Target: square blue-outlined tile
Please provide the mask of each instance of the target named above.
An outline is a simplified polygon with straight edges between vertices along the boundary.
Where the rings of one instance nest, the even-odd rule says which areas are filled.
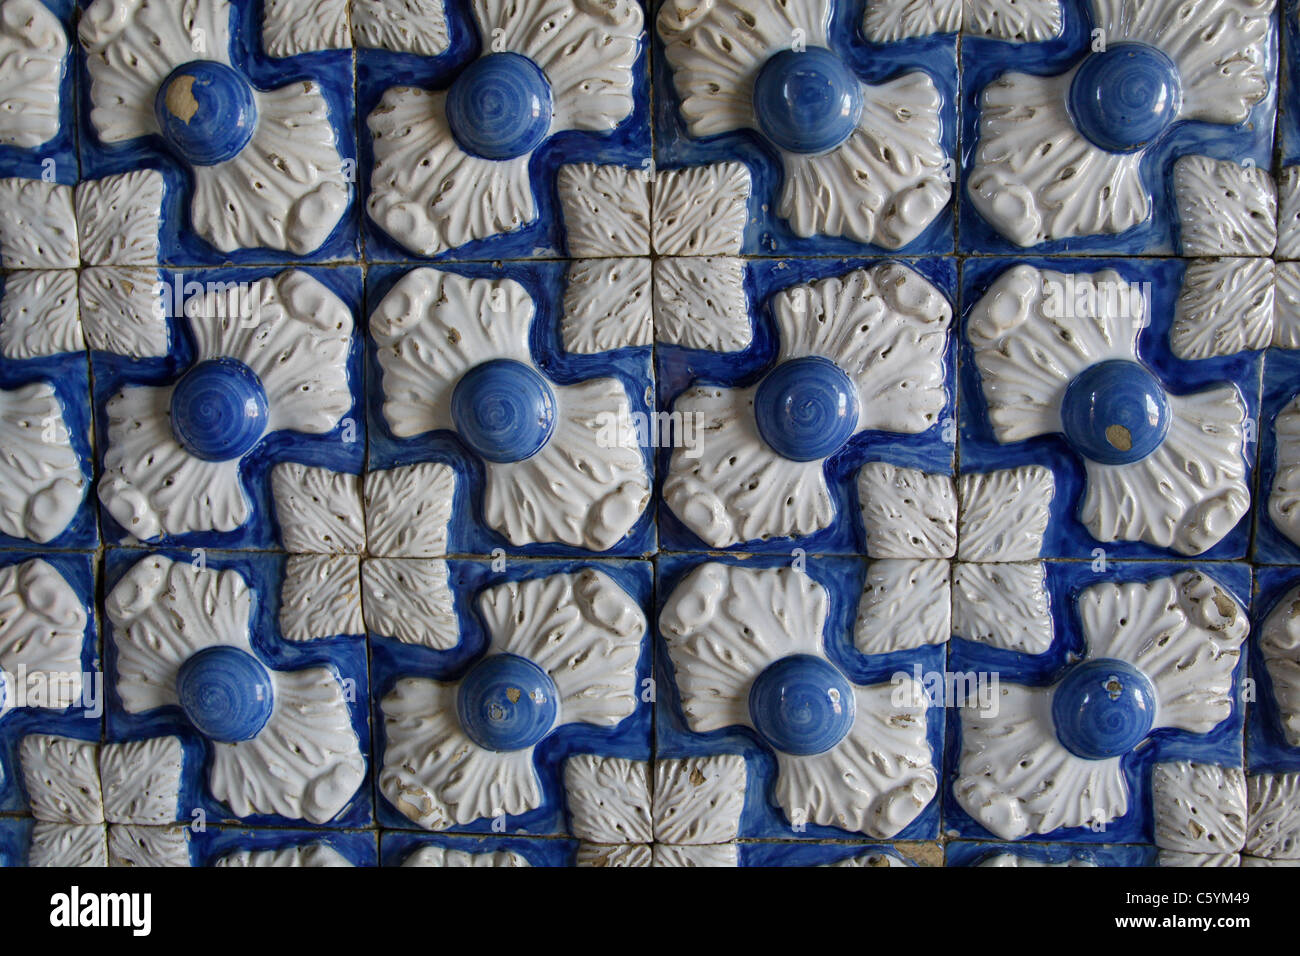
[[[1040,655],[1019,654],[966,641],[953,641],[948,667],[951,672],[996,677],[998,710],[988,715],[996,719],[1006,699],[1007,684],[1033,689],[1064,686],[1080,661],[1090,651],[1079,601],[1090,588],[1120,588],[1109,611],[1099,603],[1099,625],[1114,617],[1122,628],[1132,614],[1158,613],[1170,599],[1169,592],[1199,587],[1206,592],[1194,599],[1219,604],[1220,589],[1236,603],[1216,626],[1244,628],[1252,585],[1252,567],[1239,563],[1110,562],[1101,573],[1090,562],[1061,562],[1056,565],[1053,601],[1066,603],[1067,632],[1059,634],[1049,651]],[[1236,767],[1243,766],[1243,732],[1246,706],[1240,691],[1245,671],[1244,653],[1233,654],[1228,716],[1203,734],[1166,727],[1149,730],[1133,745],[1120,747],[1113,783],[1124,790],[1124,813],[1090,823],[1043,832],[1030,831],[1006,841],[1092,844],[1151,843],[1154,831],[1150,776],[1155,762],[1190,761]],[[963,749],[963,716],[960,708],[949,709],[943,792],[945,832],[952,837],[994,840],[998,837],[969,814],[957,798]],[[1060,731],[1052,714],[1018,718],[1036,722],[1029,730],[1053,735],[1064,750],[1061,733],[1082,747],[1068,729]],[[1179,619],[1189,628],[1202,628],[1185,639],[1197,650],[1207,631],[1198,610],[1182,608]],[[1146,610],[1128,601],[1122,589],[1143,583],[1154,606]],[[1093,773],[1107,773],[1108,759],[1080,757],[1075,763]],[[1133,669],[1131,662],[1104,659],[1114,669]],[[1156,697],[1155,679],[1136,669]],[[1024,799],[1033,789],[1020,794],[998,794],[1003,800]],[[1105,817],[1109,808],[1098,806],[1092,815]],[[1178,622],[1158,617],[1167,630]],[[1026,786],[1041,784],[1026,776]],[[1062,794],[1062,802],[1075,798]]]
[[[505,836],[475,837],[453,834],[432,834],[385,830],[380,832],[380,865],[385,867],[420,866],[422,857],[431,861],[426,865],[453,865],[449,863],[434,863],[438,858],[445,859],[451,854],[492,855],[520,858],[529,866],[564,867],[572,866],[576,850],[576,841],[555,839],[530,839],[525,837]],[[496,865],[521,865],[516,863]]]
[[[1262,362],[1260,353],[1248,352],[1194,361],[1177,359],[1170,349],[1169,338],[1186,264],[1184,260],[1134,259],[992,259],[968,260],[963,269],[960,365],[961,372],[960,455],[962,473],[979,473],[1035,463],[1053,471],[1055,490],[1042,554],[1047,557],[1127,559],[1176,557],[1178,551],[1137,540],[1099,541],[1082,521],[1088,488],[1083,457],[1062,433],[1045,434],[1008,444],[998,442],[988,415],[987,387],[977,363],[970,327],[973,315],[991,291],[1002,294],[1014,320],[1035,322],[1037,302],[1016,303],[1001,282],[1011,282],[1010,270],[1020,268],[1090,277],[1091,288],[1100,289],[1108,282],[1095,276],[1106,269],[1118,273],[1120,284],[1143,294],[1146,318],[1122,315],[1122,299],[1117,295],[1114,322],[1140,322],[1135,359],[1155,375],[1156,387],[1167,397],[1195,396],[1225,384],[1234,386],[1244,410],[1241,453],[1229,453],[1229,460],[1243,471],[1231,484],[1238,499],[1252,496]],[[1230,528],[1213,528],[1218,541],[1192,558],[1207,560],[1230,560],[1246,557],[1252,521],[1247,509]],[[1143,465],[1160,461],[1150,457],[1111,466],[1106,477],[1121,478],[1127,493],[1137,501],[1160,479]],[[1174,545],[1183,537],[1192,548],[1195,510],[1226,493],[1217,480],[1215,486],[1199,488],[1202,499],[1187,506],[1169,538]],[[1169,447],[1194,466],[1186,474],[1193,482],[1205,467],[1191,456],[1203,446],[1183,439],[1183,445]],[[1044,357],[1040,368],[1029,370],[1040,379],[1051,380],[1069,374]],[[1070,295],[1068,279],[1044,281],[1044,289],[1063,288],[1057,300],[1064,305]],[[1178,404],[1171,404],[1169,433],[1156,448],[1176,435]],[[1149,519],[1134,534],[1155,534],[1160,528]],[[1034,379],[1027,374],[1017,383],[1001,383],[1010,389],[1025,388]],[[1003,332],[1002,342],[1012,342],[1017,334],[1026,342],[1024,329]],[[1150,495],[1149,508],[1164,503],[1164,496]],[[990,298],[990,315],[996,310],[997,298]],[[1209,438],[1219,432],[1201,428]],[[1052,296],[1043,295],[1044,310]]]
[[[1285,461],[1280,457],[1294,455],[1295,438],[1279,442],[1279,425],[1289,422],[1290,433],[1294,435],[1300,415],[1300,353],[1272,349],[1264,357],[1263,395],[1261,405],[1257,496],[1255,503],[1254,561],[1263,564],[1300,564],[1300,527],[1291,529],[1290,534],[1277,523],[1273,508],[1282,508],[1287,497],[1283,487],[1295,487],[1295,472],[1300,466],[1300,457]]]
[[[376,867],[378,858],[376,831],[346,830],[317,831],[290,829],[247,829],[224,827],[210,827],[203,831],[190,831],[190,852],[193,866],[213,866],[224,860],[224,865],[256,865],[255,861],[260,854],[310,854],[314,856],[314,865],[349,865],[359,867]],[[248,853],[252,858],[247,864],[236,861]]]
[[[962,169],[959,227],[961,251],[974,254],[1008,254],[1030,248],[1039,253],[1171,254],[1179,247],[1180,231],[1172,166],[1183,155],[1201,155],[1271,169],[1277,93],[1277,13],[1260,10],[1248,32],[1239,20],[1205,40],[1173,27],[1110,25],[1098,20],[1088,0],[1062,0],[1064,23],[1060,36],[1043,42],[1014,44],[978,37],[962,38]],[[1257,100],[1254,87],[1238,97],[1205,86],[1221,61],[1195,62],[1215,51],[1216,43],[1223,58],[1250,57],[1268,88]],[[1128,68],[1166,95],[1149,97],[1152,108],[1126,115],[1075,106],[1086,102],[1118,103],[1116,87]],[[980,151],[995,140],[985,135],[984,97],[990,88],[1010,120],[1028,125],[1004,135],[994,161],[981,166]],[[1222,123],[1191,119],[1182,108],[1191,99],[1204,112],[1217,108],[1225,115]],[[977,196],[981,186],[998,200],[982,210]],[[1227,111],[1240,109],[1243,120],[1227,119]],[[1177,7],[1168,7],[1168,19],[1175,18]]]
[[[564,255],[565,236],[556,187],[556,172],[561,165],[588,162],[646,168],[650,162],[649,71],[645,26],[636,31],[627,9],[597,13],[579,7],[563,23],[539,21],[550,9],[511,8],[499,23],[478,23],[466,3],[447,3],[448,45],[437,57],[358,48],[358,122],[365,216],[363,226],[367,259],[378,262],[420,259],[454,261],[542,258]],[[450,118],[459,114],[446,102],[471,104],[494,89],[528,90],[500,114],[499,128],[467,119],[460,130]],[[582,77],[581,84],[596,82],[621,92],[604,104],[579,107],[571,63],[590,51],[588,69],[604,75]],[[556,115],[549,130],[531,122],[530,96],[543,103],[549,96]],[[569,109],[585,113],[581,128],[560,119]],[[482,100],[466,115],[488,117],[492,100]],[[397,141],[395,147],[376,146],[375,130],[381,143]],[[494,72],[506,86],[493,87]],[[446,205],[448,194],[459,206]]]
[[[91,179],[139,168],[158,169],[165,179],[160,256],[165,264],[193,266],[357,260],[359,253],[359,218],[353,52],[345,49],[287,58],[268,57],[262,42],[262,2],[253,0],[229,4],[230,21],[198,17],[188,28],[165,7],[137,7],[130,23],[115,31],[105,24],[100,35],[87,16],[95,0],[82,0],[82,41],[78,56],[80,162],[84,178]],[[133,56],[158,64],[163,77],[130,76],[130,82],[109,80],[97,90],[89,61],[99,55],[93,47],[105,48],[119,65]],[[211,91],[209,106],[217,115],[205,123],[192,89]],[[168,78],[173,70],[179,113],[167,113]],[[215,50],[223,30],[229,37],[229,50]],[[114,97],[124,98],[119,109],[108,108]],[[133,53],[131,44],[148,45],[149,49]],[[125,102],[132,95],[146,99],[142,104]]]
[[[775,746],[754,724],[766,725],[763,714],[754,715],[752,694],[735,707],[744,708],[752,723],[695,732],[687,721],[677,673],[688,661],[673,659],[663,632],[662,616],[673,606],[683,615],[697,614],[700,627],[711,627],[715,617],[741,611],[739,596],[728,590],[728,578],[720,576],[712,585],[695,575],[711,573],[708,565],[721,565],[726,575],[755,575],[749,587],[785,587],[762,574],[779,569],[807,579],[812,587],[783,590],[769,610],[758,608],[757,617],[719,621],[712,631],[695,632],[686,643],[721,661],[732,661],[740,647],[724,648],[718,635],[732,633],[742,642],[747,627],[761,640],[752,622],[762,618],[771,626],[778,614],[788,615],[788,635],[768,635],[769,640],[790,645],[797,636],[813,639],[797,629],[815,626],[801,615],[825,601],[826,615],[823,633],[814,636],[818,654],[806,650],[780,659],[810,665],[839,687],[832,702],[857,687],[870,691],[886,709],[900,703],[911,707],[907,681],[944,671],[945,649],[941,644],[869,657],[855,650],[852,631],[867,567],[854,558],[809,556],[801,571],[792,568],[788,558],[685,555],[664,555],[657,561],[656,682],[656,760],[727,754],[743,756],[748,774],[739,837],[784,840],[859,840],[878,842],[885,834],[819,824],[817,803],[834,796],[842,779],[831,759],[862,717],[879,720],[880,714],[845,714],[835,705],[820,715],[815,746],[788,745],[817,752],[789,758],[808,767],[805,774],[823,773],[824,791],[807,796],[807,805],[787,808],[778,804],[774,790],[780,771]],[[935,839],[939,826],[939,801],[937,792],[887,839],[908,840]],[[925,699],[924,745],[937,780],[944,747],[943,701]],[[916,779],[893,781],[900,792],[911,786],[925,786]],[[736,678],[747,688],[760,674],[744,674]],[[893,761],[908,762],[914,755],[890,754]],[[888,812],[873,803],[871,813]],[[699,586],[705,588],[699,595],[688,589]]]
[[[183,821],[200,818],[207,823],[236,822],[251,826],[344,828],[368,825],[372,819],[367,648],[360,638],[291,643],[280,637],[276,617],[283,560],[281,556],[240,552],[113,549],[105,552],[105,652],[107,740],[124,741],[169,735],[180,738],[185,758],[178,814]],[[297,767],[301,780],[264,776],[249,799],[249,807],[268,807],[238,818],[213,795],[212,783],[217,747],[229,761],[235,753],[221,738],[248,742],[249,761],[257,761],[258,738],[266,734],[265,745],[284,762],[295,748],[312,747],[334,754],[329,771],[315,763]],[[188,710],[179,703],[187,672],[202,686],[211,678],[241,693],[238,719]],[[152,672],[154,689],[140,697],[142,684],[122,669],[123,650],[129,640],[125,629],[138,628],[132,673]],[[211,666],[184,666],[217,645],[236,647],[237,662],[220,658]],[[148,609],[164,595],[172,611],[164,626],[152,619]],[[264,764],[251,763],[241,767],[244,777],[270,773]],[[275,813],[271,804],[301,807],[302,818]],[[128,711],[123,690],[132,685],[140,709]],[[316,726],[292,725],[295,715],[310,715]],[[335,811],[317,824],[305,814],[322,815],[326,807]],[[316,670],[330,673],[309,687]]]
[[[1288,742],[1285,722],[1293,717],[1286,709],[1293,703],[1279,698],[1279,692],[1288,693],[1284,687],[1275,686],[1273,673],[1268,664],[1268,658],[1278,656],[1285,661],[1286,632],[1293,605],[1300,595],[1293,592],[1300,586],[1300,567],[1263,567],[1256,570],[1256,588],[1251,618],[1252,630],[1249,642],[1249,674],[1253,681],[1253,697],[1249,703],[1246,746],[1248,770],[1252,773],[1294,772],[1300,770],[1300,748]],[[1272,648],[1272,653],[1266,656],[1265,647]]]
[[[370,471],[427,461],[447,464],[456,471],[457,483],[450,527],[449,549],[452,554],[586,555],[597,552],[608,557],[641,556],[655,548],[652,448],[621,449],[617,465],[594,460],[607,454],[600,444],[606,423],[613,437],[623,402],[632,424],[650,417],[654,390],[650,347],[636,347],[582,356],[562,350],[559,327],[564,266],[560,261],[442,266],[379,266],[368,269],[367,404],[370,426],[369,465]],[[497,444],[490,435],[466,439],[462,428],[425,428],[449,374],[438,367],[450,360],[467,371],[501,360],[552,404],[550,429],[518,435],[531,442],[523,451]],[[492,312],[466,317],[458,308],[489,309],[496,300],[515,313],[517,330],[524,328],[524,309],[533,309],[527,336],[527,359],[511,332],[492,330]],[[502,528],[492,527],[486,505],[489,467],[498,473],[494,485]],[[604,393],[591,401],[573,387],[599,388],[598,380],[613,380],[621,386],[621,397]],[[565,428],[565,397],[596,430]],[[385,339],[386,359],[402,372],[389,386],[380,359],[380,337]],[[417,424],[408,427],[389,404],[388,387],[404,405],[399,412]],[[463,408],[489,407],[490,388]],[[525,544],[513,544],[507,534],[513,524],[518,536],[535,539]],[[520,285],[528,298],[515,297],[503,279]],[[472,336],[457,329],[460,322],[480,324]],[[464,376],[460,373],[452,390],[453,406]],[[463,339],[467,342],[463,355],[451,352]],[[640,495],[632,493],[644,484],[646,495],[642,509]],[[446,334],[447,350],[432,337]],[[485,453],[503,460],[490,466]],[[423,429],[407,436],[394,432]]]
[[[790,554],[795,547],[809,553],[868,553],[856,487],[859,472],[864,464],[878,462],[949,476],[954,468],[956,374],[953,325],[932,326],[940,313],[928,310],[922,323],[901,312],[895,337],[880,342],[869,355],[856,355],[854,337],[868,331],[890,307],[880,296],[881,269],[892,270],[889,277],[905,276],[915,290],[956,302],[956,260],[779,259],[749,261],[746,285],[752,313],[753,341],[741,352],[720,353],[663,345],[656,349],[659,415],[678,415],[697,447],[677,438],[658,449],[658,522],[661,547],[666,551],[725,551]],[[862,361],[858,388],[874,386],[875,396],[884,397],[901,371],[888,361],[889,353],[910,346],[916,365],[909,368],[928,389],[942,376],[942,407],[933,407],[932,394],[913,400],[902,414],[923,430],[909,433],[864,428],[829,449],[820,473],[833,510],[830,523],[808,535],[790,534],[799,524],[781,512],[807,513],[821,492],[812,477],[800,474],[808,465],[788,461],[765,441],[755,423],[756,411],[743,406],[743,389],[759,385],[777,367],[781,349],[774,300],[777,295],[814,297],[819,281],[844,279],[843,296],[861,295],[869,287],[872,303],[857,313],[841,302],[828,317],[843,328],[830,338],[836,347],[814,357],[832,362]],[[693,488],[691,473],[696,462],[715,475],[712,486],[699,479],[699,496],[708,495],[710,511],[698,511],[689,526],[672,508],[665,494],[675,478]],[[744,534],[745,518],[755,512],[725,503],[755,489],[757,480],[767,481],[774,497],[768,512],[782,527],[764,527],[754,535]],[[678,400],[691,389],[713,386],[708,408],[717,412],[684,410]],[[731,469],[720,458],[742,447],[751,467]],[[719,422],[730,419],[740,421],[726,444],[713,433]],[[810,429],[812,439],[834,432],[835,420],[822,420]],[[859,269],[870,273],[867,283],[852,284]],[[928,342],[933,333],[942,333],[941,349]],[[717,411],[735,397],[735,413]],[[685,422],[687,413],[704,416],[700,421]],[[674,476],[675,460],[684,474]],[[858,409],[863,417],[873,410]]]
[[[798,23],[798,14],[767,0],[746,11],[758,27],[722,41],[728,30],[705,13],[686,31],[706,52],[720,45],[727,49],[698,68],[701,76],[713,77],[721,64],[734,70],[737,85],[754,84],[766,64],[776,61],[768,76],[778,77],[783,50],[812,53],[842,100],[838,114],[816,125],[817,143],[788,132],[790,127],[815,125],[784,114],[775,100],[766,110],[725,121],[721,99],[710,108],[699,107],[707,132],[694,137],[680,106],[688,94],[670,65],[664,34],[656,26],[665,3],[654,4],[655,162],[661,169],[736,160],[748,167],[752,186],[743,252],[758,255],[860,255],[869,253],[919,255],[950,253],[954,248],[952,195],[938,195],[955,191],[957,144],[957,37],[940,35],[882,44],[869,43],[862,34],[863,0],[834,3],[824,41],[819,23]],[[790,168],[796,169],[805,195],[799,230],[781,210]],[[862,190],[833,210],[808,208],[808,191]],[[750,59],[755,37],[770,41],[772,56]],[[890,120],[913,125],[890,140],[885,131]],[[904,177],[890,153],[907,153],[910,168]],[[898,192],[889,195],[881,177],[887,170]],[[860,117],[860,127],[843,123],[850,111]],[[924,194],[925,201],[906,195],[909,190]],[[865,216],[857,203],[874,207]],[[913,155],[921,143],[925,158]],[[709,99],[706,89],[693,94]],[[870,182],[863,184],[863,166]]]
[[[78,181],[79,167],[75,137],[76,120],[75,63],[77,40],[73,25],[75,0],[34,0],[43,11],[20,26],[13,25],[10,42],[19,50],[7,88],[0,96],[0,107],[6,112],[6,128],[0,143],[0,176],[39,179],[70,185]],[[23,121],[14,124],[15,117]]]
[[[137,360],[102,352],[92,355],[101,519],[106,542],[259,549],[274,548],[277,537],[268,471],[278,462],[291,461],[356,473],[366,458],[361,325],[362,272],[359,266],[280,269],[242,268],[167,274],[168,287],[217,295],[233,287],[235,302],[250,305],[246,315],[205,320],[209,345],[205,348],[189,317],[170,316],[171,348],[165,357]],[[308,413],[296,396],[310,393],[319,397],[311,432],[295,429]],[[198,432],[178,432],[176,410],[188,404]],[[219,408],[246,410],[250,401],[257,414],[246,428]],[[175,398],[188,380],[193,402]],[[170,490],[179,484],[199,505]],[[167,454],[155,467],[151,464],[159,453]]]
[[[440,779],[437,768],[426,768],[418,786],[439,789],[454,782],[463,802],[492,809],[461,824],[446,815],[469,814],[444,803],[442,812],[448,825],[436,831],[474,834],[551,835],[565,832],[564,760],[579,753],[646,761],[651,753],[652,697],[650,623],[653,564],[641,561],[509,560],[504,563],[451,561],[449,573],[464,634],[458,646],[443,652],[373,635],[370,639],[378,819],[384,829],[420,830],[422,825],[395,805],[387,785],[417,787],[412,778],[388,777],[387,753],[399,746],[428,752],[424,742],[459,740],[475,761],[443,769],[457,779]],[[535,703],[507,752],[495,752],[474,741],[494,740],[476,716],[492,708],[490,670],[479,665],[508,658],[515,663],[514,681],[543,668],[547,675],[528,696]],[[559,667],[499,648],[524,643],[539,649],[544,639],[553,654],[563,654],[565,679],[605,681],[628,701],[614,699],[590,722],[566,716],[563,705],[548,715],[548,701],[567,696]],[[480,600],[492,588],[511,618],[503,633],[489,633],[490,622]],[[456,693],[456,716],[441,713],[434,691]],[[512,813],[501,806],[511,789],[526,796],[524,813]],[[405,805],[414,814],[434,811],[403,791]],[[575,643],[584,633],[582,623],[601,651]],[[637,614],[646,620],[641,633],[629,634]],[[612,676],[589,671],[594,661],[598,667],[615,668]],[[404,715],[389,724],[385,707]],[[472,794],[471,785],[487,788],[484,794]],[[498,765],[488,773],[485,762]]]

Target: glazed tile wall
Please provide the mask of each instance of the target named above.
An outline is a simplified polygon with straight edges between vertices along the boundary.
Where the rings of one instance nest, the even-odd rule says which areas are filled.
[[[0,0],[0,284],[0,863],[11,865],[649,866],[1290,865],[1300,858],[1300,236],[1296,0],[831,0],[575,3],[570,0],[201,0],[183,5],[97,0]],[[779,95],[810,69],[820,101],[792,110]]]

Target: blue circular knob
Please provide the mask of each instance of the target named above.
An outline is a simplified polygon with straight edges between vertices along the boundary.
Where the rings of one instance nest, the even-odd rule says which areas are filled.
[[[177,67],[163,82],[155,94],[154,112],[165,140],[192,164],[202,166],[214,165],[232,159],[249,143],[256,125],[257,109],[253,89],[240,73],[227,65],[213,61],[195,60]]]
[[[853,726],[855,702],[852,687],[842,673],[826,659],[810,655],[793,655],[778,660],[766,667],[751,684],[748,703],[751,722],[760,735],[776,750],[793,755],[809,755],[823,753],[837,744]]]
[[[1156,692],[1149,679],[1129,663],[1113,659],[1099,659],[1081,664],[1072,669],[1055,689],[1052,699],[1052,716],[1058,740],[1076,756],[1091,760],[1107,759],[1130,752],[1151,732],[1156,716]]]
[[[447,118],[454,137],[466,152],[491,160],[505,160],[531,153],[548,135],[552,120],[552,95],[550,85],[544,73],[531,59],[516,53],[493,53],[476,60],[455,79],[448,92],[446,102]]]
[[[225,461],[241,457],[255,446],[266,430],[268,423],[268,402],[264,388],[255,373],[242,363],[228,357],[200,362],[189,370],[174,387],[170,406],[172,429],[177,440],[191,455],[207,461]]]
[[[1062,401],[1061,414],[1064,432],[1069,442],[1079,453],[1092,460],[1109,465],[1127,464],[1143,460],[1161,445],[1169,429],[1171,416],[1168,398],[1161,384],[1151,372],[1138,363],[1124,360],[1109,360],[1089,367],[1069,384]]]
[[[554,683],[544,670],[528,659],[510,654],[496,654],[484,658],[474,665],[461,682],[457,699],[458,716],[465,733],[478,745],[491,751],[506,752],[528,748],[542,740],[555,725],[558,715],[559,701]]]
[[[274,687],[269,672],[259,660],[245,651],[229,646],[214,646],[199,651],[182,664],[178,672],[177,691],[181,706],[191,722],[203,735],[220,742],[234,742],[252,739],[266,725],[273,708]]]
[[[1177,67],[1167,55],[1153,47],[1137,43],[1122,43],[1089,55],[1080,66],[1072,82],[1069,94],[1070,110],[1081,133],[1100,148],[1116,153],[1133,152],[1151,143],[1176,119],[1181,106],[1181,86]]]
[[[863,104],[861,84],[850,68],[831,51],[821,47],[809,47],[802,51],[785,50],[769,58],[762,66],[755,81],[753,93],[754,110],[760,129],[776,145],[790,152],[813,154],[825,152],[843,143],[856,128]]]
[[[848,374],[827,359],[813,356],[791,360],[780,364],[762,380],[755,397],[755,414],[760,435],[768,445],[785,458],[796,461],[811,461],[827,457],[839,449],[856,430],[859,413],[857,391]]]
[[[476,366],[463,375],[453,391],[451,413],[456,430],[467,444],[485,459],[499,463],[521,461],[537,453],[549,439],[555,426],[555,400],[550,386],[537,370],[518,361],[498,359]]]

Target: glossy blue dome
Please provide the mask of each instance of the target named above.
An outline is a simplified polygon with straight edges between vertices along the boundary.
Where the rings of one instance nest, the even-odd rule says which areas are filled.
[[[753,93],[754,112],[760,129],[776,145],[790,152],[813,154],[825,152],[843,143],[856,128],[863,104],[861,85],[855,74],[838,56],[823,47],[809,47],[802,51],[786,50],[776,54],[764,63],[755,81]]]
[[[253,89],[240,73],[225,64],[197,59],[177,67],[163,82],[155,94],[154,111],[164,138],[190,163],[201,166],[215,165],[233,158],[247,145],[253,134],[257,117],[257,109]]]
[[[264,727],[272,712],[274,688],[271,677],[265,666],[252,655],[235,647],[215,646],[199,651],[183,663],[178,671],[177,690],[180,703],[189,720],[204,735],[219,742],[234,742],[251,739]]]
[[[847,373],[828,360],[820,357],[805,357],[781,363],[763,379],[755,395],[755,414],[760,435],[770,447],[785,458],[797,461],[811,461],[827,457],[837,451],[853,434],[857,426],[859,412],[856,388]]]
[[[170,408],[173,433],[179,443],[194,456],[209,461],[225,461],[240,457],[253,448],[265,433],[268,423],[268,403],[265,391],[258,377],[248,366],[229,357],[199,362],[183,376],[173,390]]]
[[[850,730],[854,721],[855,699],[851,685],[841,672],[826,659],[810,655],[794,655],[777,660],[762,671],[751,685],[748,703],[751,722],[760,735],[776,750],[793,755],[809,755],[823,753],[837,744]]]
[[[1161,445],[1168,431],[1171,417],[1168,399],[1163,387],[1151,372],[1135,361],[1111,360],[1091,366],[1070,383],[1062,400],[1061,415],[1065,435],[1073,447],[1084,456],[1100,463],[1113,465],[1133,463],[1144,459]]]
[[[524,460],[537,453],[549,439],[555,426],[555,402],[551,387],[537,370],[516,360],[497,359],[478,365],[464,374],[454,389],[451,410],[456,430],[467,444],[486,460],[500,463]]]
[[[1115,757],[1130,752],[1150,733],[1156,716],[1156,692],[1148,678],[1127,662],[1111,659],[1101,659],[1084,663],[1072,669],[1055,689],[1052,699],[1052,716],[1058,740],[1071,752],[1084,759],[1097,760]]]
[[[1181,104],[1181,86],[1176,66],[1170,58],[1154,47],[1136,43],[1124,43],[1090,55],[1081,64],[1071,85],[1069,99],[1071,113],[1080,132],[1096,145],[1110,152],[1130,152],[1148,145],[1176,120]]]
[[[476,60],[459,75],[449,89],[446,102],[447,117],[454,137],[466,152],[491,160],[506,160],[530,153],[547,137],[552,119],[552,92],[546,76],[531,59],[516,53],[493,53]]]
[[[458,717],[465,732],[478,745],[491,751],[508,752],[531,747],[543,739],[555,725],[558,715],[558,695],[554,684],[545,671],[528,659],[510,654],[496,654],[484,658],[472,667],[461,682],[457,700]]]

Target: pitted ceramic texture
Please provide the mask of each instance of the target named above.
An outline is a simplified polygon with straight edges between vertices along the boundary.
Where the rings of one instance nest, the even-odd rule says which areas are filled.
[[[871,42],[882,43],[942,33],[960,32],[969,36],[982,36],[1018,43],[1040,42],[1058,36],[1063,24],[1060,0],[867,0],[862,31]]]

